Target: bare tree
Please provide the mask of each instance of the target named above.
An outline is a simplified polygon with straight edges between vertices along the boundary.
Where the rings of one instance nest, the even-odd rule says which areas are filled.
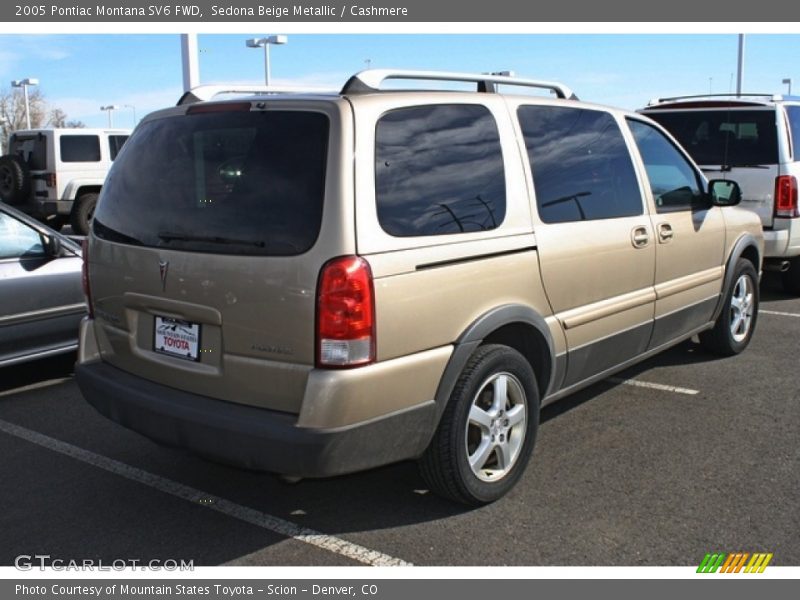
[[[8,130],[12,131],[27,128],[25,101],[23,91],[19,89],[14,88],[0,92],[0,118],[4,119]],[[41,128],[47,120],[48,108],[43,93],[38,89],[29,90],[29,103],[31,128]]]
[[[8,137],[14,131],[27,128],[25,103],[23,90],[16,88],[8,88],[0,90],[0,139],[3,148],[7,148]],[[85,127],[85,124],[77,120],[68,120],[67,114],[61,108],[49,106],[43,93],[39,88],[29,89],[29,104],[31,128],[54,127]]]

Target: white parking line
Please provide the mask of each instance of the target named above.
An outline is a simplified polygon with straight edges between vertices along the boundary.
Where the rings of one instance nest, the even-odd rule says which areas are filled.
[[[695,395],[699,393],[699,390],[668,385],[631,379],[625,379],[614,377],[609,377],[607,380],[614,383],[664,391],[689,395]]]
[[[63,383],[72,379],[71,377],[64,377],[35,383],[25,386],[3,391],[0,391],[0,397],[8,396],[25,392],[49,387]]]
[[[180,483],[143,470],[0,419],[0,431],[62,454],[133,481],[273,532],[349,558],[371,566],[410,566],[410,563],[333,536],[327,535],[251,508],[246,507]]]
[[[777,311],[773,311],[760,309],[759,312],[760,314],[764,314],[781,316],[796,317],[800,318],[800,314],[796,313],[783,312]]]

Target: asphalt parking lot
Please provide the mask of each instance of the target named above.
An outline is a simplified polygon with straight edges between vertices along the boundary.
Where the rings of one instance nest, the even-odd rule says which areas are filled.
[[[12,565],[19,554],[45,554],[65,560],[193,560],[195,565],[338,565],[411,563],[422,565],[698,565],[707,551],[773,552],[773,565],[800,565],[800,380],[798,374],[800,299],[785,295],[771,276],[762,283],[762,301],[755,338],[743,355],[720,361],[689,342],[545,409],[533,461],[519,485],[503,500],[478,510],[464,509],[428,492],[413,463],[406,463],[345,477],[288,484],[273,476],[221,466],[176,450],[163,448],[104,419],[83,401],[71,374],[74,355],[0,370],[0,565]]]

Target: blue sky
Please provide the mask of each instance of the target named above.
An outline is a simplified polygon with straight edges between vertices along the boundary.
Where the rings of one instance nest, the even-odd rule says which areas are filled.
[[[289,34],[289,44],[272,48],[272,75],[274,83],[338,87],[353,73],[364,68],[368,59],[372,67],[476,71],[513,70],[520,76],[561,81],[570,86],[581,99],[634,109],[659,96],[735,91],[738,35],[728,33],[679,35],[591,34],[497,34],[493,35],[455,34]],[[50,103],[65,110],[70,118],[82,120],[89,126],[106,126],[108,116],[98,109],[102,104],[135,105],[138,118],[152,110],[174,103],[183,91],[179,35],[113,34],[4,35],[0,36],[0,89],[7,90],[11,79],[37,77]],[[748,34],[746,38],[745,91],[778,93],[786,91],[781,79],[791,77],[795,82],[795,91],[800,93],[800,35]],[[263,51],[245,48],[245,39],[274,32],[258,31],[234,34],[199,34],[201,83],[238,82],[263,83]],[[134,110],[126,108],[114,113],[115,126],[132,126]]]

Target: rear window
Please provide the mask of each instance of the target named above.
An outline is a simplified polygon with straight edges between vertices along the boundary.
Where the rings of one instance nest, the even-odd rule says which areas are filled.
[[[101,160],[99,136],[94,135],[62,135],[60,138],[60,153],[62,162],[97,162]]]
[[[659,122],[679,141],[699,165],[723,165],[733,167],[778,164],[778,153],[776,115],[775,110],[738,110],[722,109],[714,110],[672,112],[646,112],[647,116]]]
[[[126,148],[110,170],[94,220],[94,231],[100,238],[125,243],[220,254],[297,255],[306,251],[316,242],[321,223],[329,126],[328,118],[322,113],[272,110],[251,112],[212,112],[154,120],[141,126],[126,143]]]
[[[47,138],[43,135],[37,135],[28,137],[18,136],[12,136],[10,144],[10,154],[20,156],[26,163],[30,170],[47,170]]]

